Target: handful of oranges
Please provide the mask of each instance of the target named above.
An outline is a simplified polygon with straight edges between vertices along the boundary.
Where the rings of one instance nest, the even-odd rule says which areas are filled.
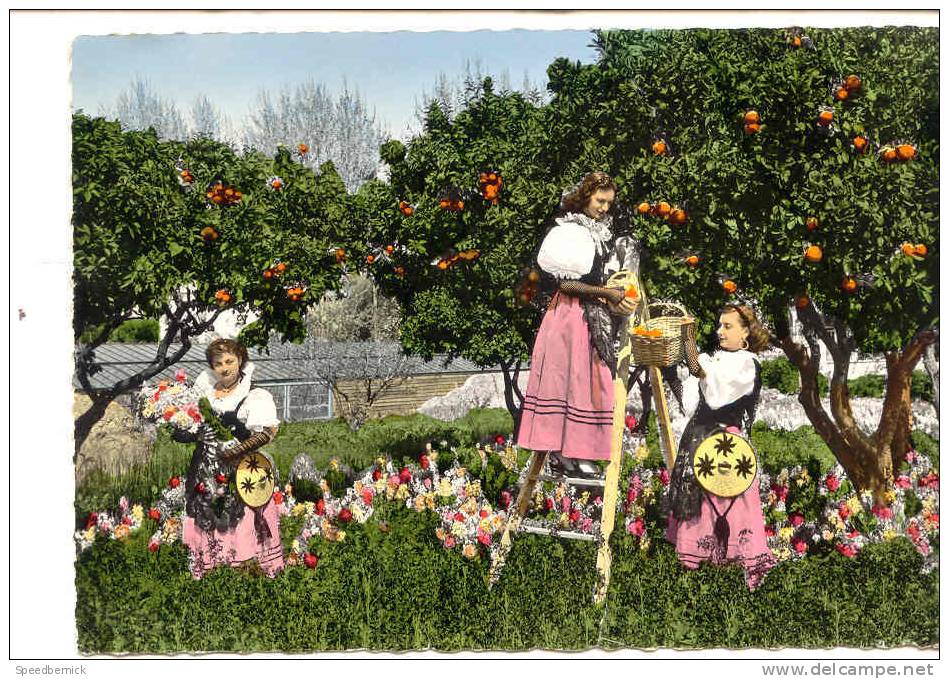
[[[649,329],[642,325],[636,326],[633,330],[633,334],[644,337],[657,338],[662,336],[662,332],[659,328]]]

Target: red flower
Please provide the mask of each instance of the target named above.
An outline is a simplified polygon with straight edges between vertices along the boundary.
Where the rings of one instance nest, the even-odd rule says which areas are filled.
[[[479,513],[480,518],[487,518],[489,514],[488,510],[482,509]]]
[[[206,490],[206,485],[202,482],[198,482],[195,487],[195,491],[199,494],[204,494]]]
[[[927,487],[938,488],[939,484],[939,477],[935,472],[931,472],[919,480],[919,486],[923,487]]]
[[[860,534],[858,530],[851,530],[847,535],[848,538],[853,539],[857,538]]]
[[[169,482],[169,486],[172,488],[177,488],[180,484],[180,479],[178,476],[174,476],[170,478]]]
[[[788,491],[788,487],[780,485],[772,484],[771,490],[776,494],[777,498],[781,501],[785,501],[787,497]]]
[[[792,545],[796,552],[801,553],[805,553],[807,550],[807,543],[802,539],[798,538],[792,541]]]
[[[907,525],[907,532],[914,541],[918,540],[920,533],[920,529],[917,523],[912,522]]]
[[[792,527],[797,527],[804,523],[804,517],[802,513],[798,512],[794,512],[788,516],[789,522]]]
[[[159,521],[161,517],[160,511],[156,508],[151,508],[148,513],[149,518],[155,521]]]
[[[339,522],[347,523],[352,520],[352,512],[347,508],[342,508],[339,512],[337,518]]]
[[[625,427],[629,430],[633,430],[638,424],[637,418],[632,415],[626,415],[625,420]]]
[[[315,507],[315,511],[317,515],[325,515],[325,502],[321,497],[316,503]]]
[[[500,446],[505,444],[505,437],[502,435],[497,435],[495,438],[495,443]]]
[[[912,487],[911,480],[908,476],[904,475],[900,475],[895,479],[894,483],[895,487],[902,489],[908,489]]]
[[[844,556],[849,558],[853,558],[856,554],[857,550],[853,545],[839,543],[835,545],[836,552],[837,551]]]
[[[775,533],[775,532],[772,526],[766,526],[765,529],[765,533],[767,537],[773,537]]]
[[[122,519],[122,524],[127,525],[125,526],[130,526],[132,525],[132,521],[131,517],[125,515]]]
[[[398,477],[400,483],[405,484],[409,483],[412,478],[412,474],[408,467],[403,467],[400,471]]]
[[[447,535],[443,543],[443,544],[446,549],[451,549],[454,547],[455,543],[454,537],[450,535]]]
[[[362,501],[367,505],[371,505],[373,501],[374,493],[371,488],[365,487],[362,491]]]
[[[423,470],[427,470],[430,465],[430,461],[428,456],[423,454],[420,458],[420,465]]]
[[[825,484],[830,492],[834,492],[838,490],[840,486],[840,481],[836,475],[830,472],[825,479]]]
[[[310,552],[304,554],[303,560],[306,567],[310,569],[316,569],[319,559],[319,557],[314,554]]]
[[[489,546],[491,543],[491,537],[489,534],[479,531],[477,538],[478,542],[484,545]]]
[[[93,512],[88,515],[86,523],[86,529],[92,528],[92,527],[97,525],[98,521],[98,517],[97,513]]]
[[[464,522],[466,518],[464,514],[460,512],[456,512],[453,516],[453,520],[460,522]]]
[[[278,505],[282,504],[284,499],[283,494],[279,490],[275,490],[272,497],[275,504]]]
[[[880,505],[875,505],[872,509],[873,514],[880,520],[887,520],[893,518],[893,513],[892,509],[886,506]]]
[[[499,501],[502,507],[506,509],[511,505],[512,497],[509,491],[504,490],[500,494]]]
[[[581,513],[579,509],[573,509],[569,514],[569,520],[574,523],[578,521],[581,517]]]
[[[215,478],[217,483],[222,484],[226,482],[227,478],[222,472],[218,472]]]
[[[851,513],[849,508],[846,503],[842,502],[838,505],[838,513],[841,519],[842,520],[846,520]]]
[[[548,497],[546,498],[545,499],[545,507],[548,512],[554,508],[554,502],[552,498]]]
[[[160,546],[159,542],[155,541],[152,541],[148,543],[148,551],[154,553],[158,551]]]
[[[668,486],[670,482],[670,476],[669,472],[666,468],[662,468],[659,473],[659,477],[660,481],[663,486]]]
[[[373,482],[374,481],[378,481],[382,476],[382,471],[378,469],[374,469],[372,473]]]
[[[645,524],[642,517],[637,518],[630,524],[628,529],[630,533],[638,537],[642,537],[645,532]]]

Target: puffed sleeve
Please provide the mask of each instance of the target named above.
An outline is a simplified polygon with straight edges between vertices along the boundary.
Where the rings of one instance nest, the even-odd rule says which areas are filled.
[[[591,272],[597,247],[585,226],[558,218],[555,226],[550,230],[544,239],[537,257],[537,262],[540,268],[558,279],[576,280]]]
[[[756,376],[756,368],[753,356],[749,351],[740,350],[735,352],[719,351],[713,357],[701,353],[697,359],[707,375],[698,382],[709,408],[718,409],[754,391]]]
[[[250,391],[237,414],[238,419],[251,431],[258,432],[265,428],[278,426],[279,422],[273,397],[268,390],[257,388]]]

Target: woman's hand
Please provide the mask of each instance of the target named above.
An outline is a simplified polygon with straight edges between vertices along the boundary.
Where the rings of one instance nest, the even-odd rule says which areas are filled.
[[[607,305],[611,313],[622,316],[629,316],[634,312],[638,304],[638,298],[630,298],[625,295],[625,290],[621,288],[605,288],[605,291],[609,294],[606,300]]]
[[[695,327],[694,323],[690,323],[686,328],[684,340],[685,357],[689,370],[692,375],[701,379],[705,377],[706,375],[698,360],[698,351],[695,338]]]

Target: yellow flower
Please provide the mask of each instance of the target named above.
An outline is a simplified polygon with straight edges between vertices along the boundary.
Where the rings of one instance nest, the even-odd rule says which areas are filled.
[[[473,497],[469,497],[460,507],[461,511],[468,515],[473,515],[478,512],[478,508],[477,503]]]
[[[328,484],[326,480],[322,479],[320,482],[320,487],[322,491],[325,495],[330,493],[330,489]]]
[[[341,542],[345,539],[346,535],[345,531],[340,530],[337,534],[336,539],[337,542]]]
[[[935,512],[936,506],[934,497],[929,497],[924,500],[922,504],[923,510],[931,514]]]
[[[138,523],[142,522],[144,517],[144,511],[142,505],[138,504],[134,504],[131,510],[131,514],[135,522]]]
[[[425,504],[426,508],[430,510],[435,510],[435,495],[432,493],[426,493],[424,496]]]
[[[130,534],[130,530],[128,526],[124,524],[120,524],[114,528],[113,534],[115,538],[120,540],[124,540],[128,538]]]
[[[437,493],[439,496],[446,497],[453,495],[452,487],[450,481],[446,478],[442,478],[439,483]]]
[[[358,481],[355,481],[353,486],[354,490],[357,494],[361,492],[364,486],[364,485],[361,481],[357,480]]]
[[[477,496],[481,494],[481,486],[480,481],[477,480],[472,482],[466,486],[466,493],[470,496]]]
[[[483,518],[479,523],[479,527],[483,532],[490,533],[491,529],[492,522],[490,518]]]
[[[445,539],[446,535],[445,531],[443,527],[439,526],[436,530],[435,532],[436,536],[439,541],[443,541]]]
[[[467,472],[466,468],[462,467],[461,467],[457,469],[456,473],[456,477],[458,478],[462,478],[466,476]]]
[[[94,526],[87,529],[83,534],[83,538],[85,541],[90,542],[94,540],[96,530]]]
[[[291,545],[291,548],[292,552],[299,552],[300,550],[300,544],[298,539],[294,539]]]
[[[380,468],[384,467],[386,463],[386,459],[382,457],[378,457],[377,459],[376,457],[376,463]]]
[[[417,512],[423,512],[426,506],[425,497],[421,495],[417,495],[414,501],[414,507]]]
[[[375,482],[373,486],[377,494],[383,492],[387,485],[385,478],[381,478]]]
[[[778,552],[778,559],[781,561],[785,561],[791,559],[791,551],[789,547],[782,547]]]
[[[892,529],[886,529],[883,533],[883,538],[885,541],[889,541],[897,537],[896,531]]]
[[[892,490],[887,490],[884,494],[884,500],[887,505],[891,505],[895,502],[896,498],[896,491]]]
[[[789,542],[794,532],[793,528],[789,526],[785,526],[779,530],[779,538],[784,542]]]
[[[577,501],[580,506],[585,506],[589,500],[590,495],[590,491],[584,491],[580,496]]]
[[[647,447],[643,445],[637,447],[634,453],[634,459],[638,462],[643,462],[649,456],[649,451]]]
[[[330,461],[330,465],[333,470],[338,470],[339,468],[339,463],[338,459],[334,457]]]
[[[478,551],[475,545],[469,543],[464,546],[462,552],[465,557],[473,559],[478,555]]]
[[[464,522],[454,521],[451,527],[451,533],[458,537],[463,537],[466,532]]]
[[[408,498],[409,490],[408,486],[403,484],[399,486],[395,493],[395,497],[400,500],[404,500]]]
[[[492,507],[488,502],[484,502],[481,507],[481,509],[490,513],[493,511]]]
[[[834,536],[834,532],[828,529],[824,529],[821,534],[823,539],[826,541],[830,541],[832,540]]]

